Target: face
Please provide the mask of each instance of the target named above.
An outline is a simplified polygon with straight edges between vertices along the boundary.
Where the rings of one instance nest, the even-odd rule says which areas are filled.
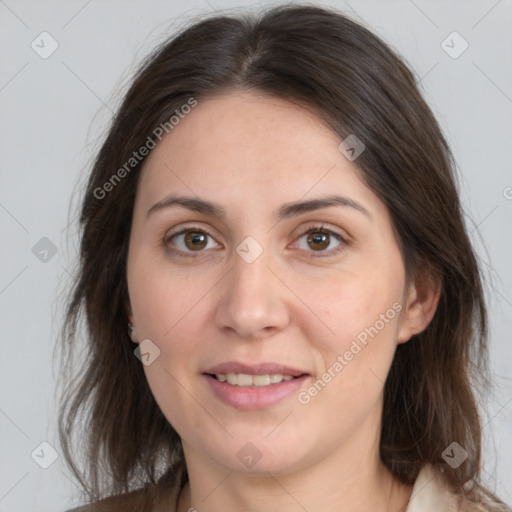
[[[144,368],[150,388],[163,413],[182,438],[186,455],[202,458],[203,463],[246,472],[269,471],[276,474],[308,467],[339,452],[357,457],[360,446],[378,446],[383,387],[397,344],[410,338],[412,327],[407,318],[410,296],[402,258],[385,204],[358,178],[357,160],[350,162],[338,148],[341,140],[312,113],[284,100],[247,93],[234,93],[200,101],[149,154],[139,183],[134,210],[127,269],[131,317],[147,360]],[[324,199],[339,198],[324,205]]]

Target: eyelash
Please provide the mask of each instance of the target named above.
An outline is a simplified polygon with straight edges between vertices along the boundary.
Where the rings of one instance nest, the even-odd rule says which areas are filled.
[[[338,254],[340,252],[349,244],[348,240],[338,233],[324,225],[316,225],[307,229],[300,234],[297,239],[299,239],[310,233],[318,233],[327,234],[336,238],[341,244],[336,248],[328,251],[324,250],[320,251],[304,251],[307,252],[314,253],[314,257],[331,257]],[[169,242],[175,237],[186,233],[190,231],[198,232],[206,235],[214,239],[214,237],[203,228],[191,225],[193,226],[188,226],[177,232],[171,233],[164,237],[164,244],[168,251],[170,251],[173,256],[182,257],[200,257],[205,250],[197,251],[198,255],[194,255],[194,251],[186,251],[176,250],[169,247]]]

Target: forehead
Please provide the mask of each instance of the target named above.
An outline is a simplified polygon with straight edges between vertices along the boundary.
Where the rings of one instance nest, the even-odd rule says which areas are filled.
[[[373,193],[359,180],[359,171],[355,164],[346,159],[337,147],[342,140],[311,110],[278,98],[251,93],[232,93],[202,100],[170,131],[147,157],[139,186],[138,196],[148,207],[171,191],[206,196],[214,195],[220,201],[233,202],[235,195],[247,201],[255,197],[266,204],[274,200],[279,202],[296,200],[309,193],[349,192],[363,200],[374,200]]]

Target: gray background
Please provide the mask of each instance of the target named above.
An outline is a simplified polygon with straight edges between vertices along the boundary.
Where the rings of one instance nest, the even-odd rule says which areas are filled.
[[[195,17],[234,7],[255,9],[276,3],[220,0],[154,1],[40,1],[0,0],[0,68],[1,152],[0,227],[1,231],[0,300],[2,339],[0,365],[0,512],[30,511],[55,512],[76,504],[77,491],[60,457],[46,470],[38,465],[51,462],[52,449],[39,444],[45,440],[60,454],[55,431],[56,407],[53,350],[63,308],[61,293],[73,272],[77,243],[75,224],[71,222],[77,206],[76,195],[104,129],[119,102],[121,90],[137,64],[156,44]],[[485,470],[490,487],[512,504],[512,345],[509,340],[512,326],[512,277],[511,273],[512,223],[512,142],[512,3],[508,1],[431,1],[421,0],[344,2],[340,0],[322,3],[333,6],[362,21],[401,52],[417,74],[425,94],[450,140],[462,174],[461,190],[472,237],[486,269],[487,293],[491,319],[491,360],[497,391],[484,402]],[[456,59],[444,51],[441,43],[455,30],[468,42],[469,48]],[[39,34],[47,30],[59,45],[56,51],[45,60],[30,47],[33,40],[41,46]],[[453,55],[463,48],[457,37],[446,40]],[[43,253],[51,246],[41,238],[48,237],[57,252]]]

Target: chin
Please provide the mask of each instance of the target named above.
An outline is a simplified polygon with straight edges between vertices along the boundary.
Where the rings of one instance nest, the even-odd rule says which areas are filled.
[[[211,453],[210,458],[230,471],[247,474],[266,476],[270,473],[274,475],[290,473],[307,466],[307,460],[314,457],[308,457],[304,450],[304,443],[284,443],[255,436],[237,436],[224,446],[224,451]],[[302,447],[301,453],[297,451],[297,445]],[[207,455],[209,450],[205,449]]]

